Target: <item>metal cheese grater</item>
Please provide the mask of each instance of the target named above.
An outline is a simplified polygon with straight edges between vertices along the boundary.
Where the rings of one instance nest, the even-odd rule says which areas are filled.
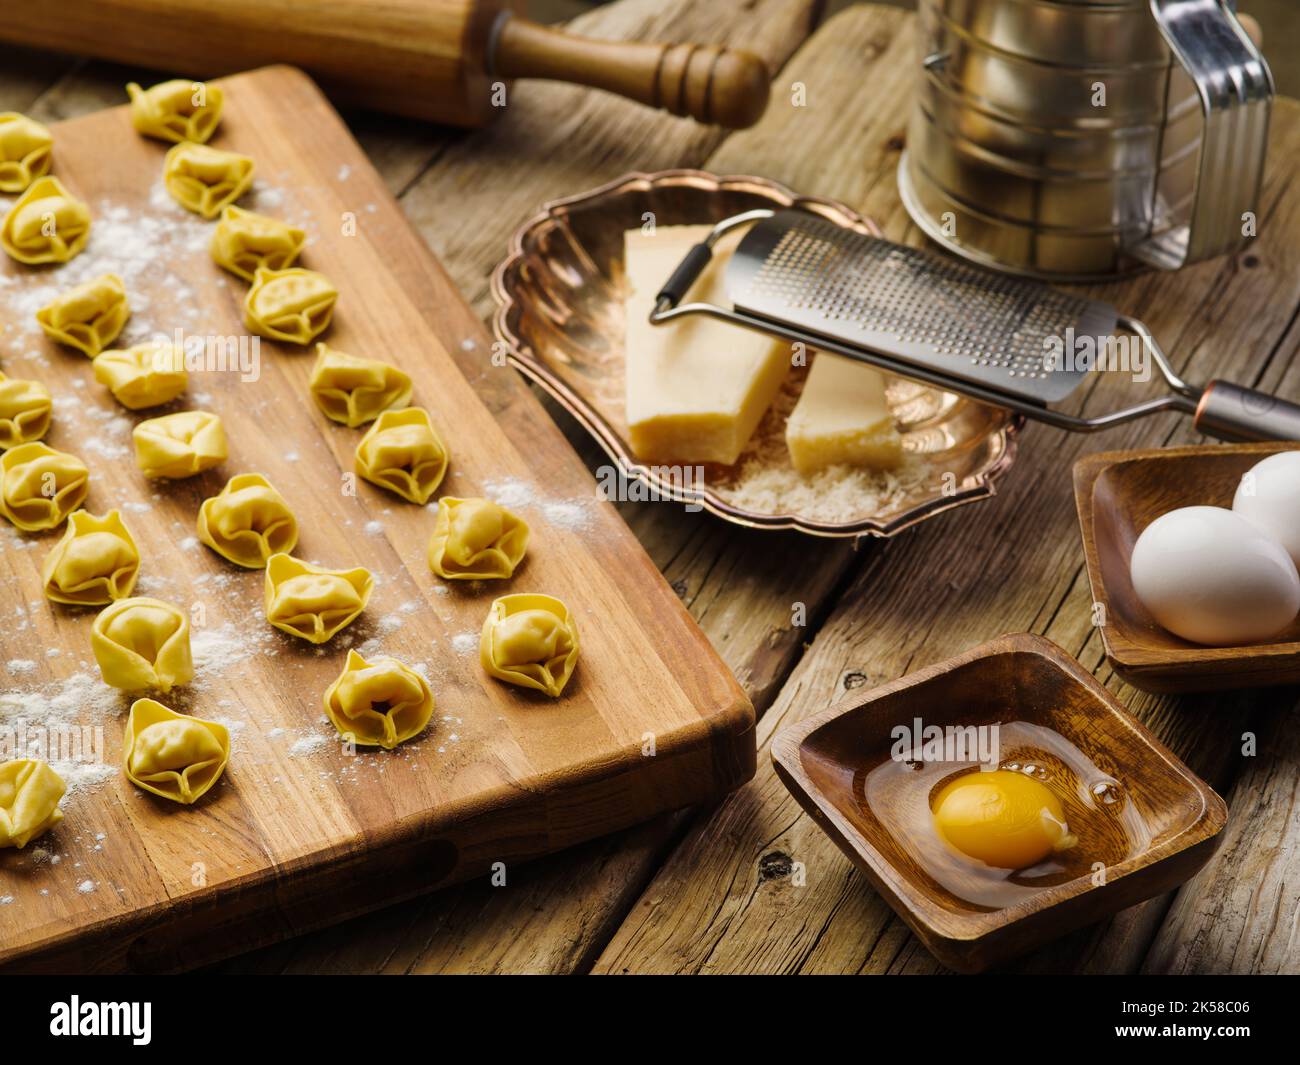
[[[1300,439],[1300,407],[1264,393],[1219,381],[1200,389],[1181,381],[1147,327],[1102,302],[1063,293],[1035,281],[1010,277],[842,227],[810,212],[754,210],[718,222],[704,242],[692,248],[659,293],[651,321],[658,324],[693,314],[704,314],[858,360],[1070,431],[1098,431],[1160,411],[1175,410],[1195,415],[1196,428],[1224,440]],[[1071,358],[1052,358],[1073,337],[1107,338],[1119,327],[1135,334],[1147,345],[1172,393],[1098,418],[1080,418],[1048,407],[1069,397],[1087,377],[1091,368]],[[712,246],[725,231],[753,223],[728,262],[725,276],[733,307],[681,302],[712,256]]]

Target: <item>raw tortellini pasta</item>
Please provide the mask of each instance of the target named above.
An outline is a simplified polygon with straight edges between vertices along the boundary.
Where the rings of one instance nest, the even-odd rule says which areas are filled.
[[[181,206],[208,219],[215,218],[223,209],[241,196],[251,186],[255,163],[247,156],[190,142],[182,142],[169,150],[164,161],[164,186]]]
[[[244,301],[244,323],[249,330],[269,339],[306,345],[329,326],[338,296],[337,290],[325,276],[317,272],[298,267],[281,270],[258,269]]]
[[[66,784],[47,763],[34,759],[20,759],[0,763],[0,849],[9,847],[22,848],[62,820],[63,814],[58,805],[66,790]]]
[[[0,193],[12,194],[24,192],[33,181],[47,173],[50,167],[53,142],[52,133],[43,125],[17,112],[2,112],[0,116]]]
[[[227,458],[227,443],[223,425],[218,415],[203,411],[183,411],[143,421],[133,428],[133,436],[137,465],[148,477],[175,479],[188,477],[218,465]]]
[[[52,416],[52,398],[47,388],[34,380],[10,379],[0,371],[0,449],[7,449],[38,440],[48,431]]]
[[[303,248],[306,237],[305,231],[280,220],[229,205],[224,210],[215,230],[210,250],[214,261],[228,271],[251,282],[259,269],[278,271],[291,267]]]
[[[0,512],[19,529],[30,532],[56,528],[83,502],[88,492],[88,469],[77,457],[38,442],[19,445],[0,456]]]
[[[64,536],[45,558],[42,569],[42,579],[46,596],[52,601],[74,605],[103,605],[129,596],[135,584],[140,564],[140,557],[135,541],[116,509],[100,518],[82,509],[70,515]]]
[[[150,688],[166,692],[175,686],[187,684],[193,677],[189,619],[177,606],[147,597],[136,597],[117,600],[98,614],[92,626],[91,642],[93,654],[106,684],[127,691]]]
[[[93,359],[93,369],[96,380],[107,386],[117,401],[130,410],[139,410],[168,403],[185,392],[188,382],[183,350],[170,342],[149,342],[125,349],[104,351]]]
[[[159,83],[146,90],[135,82],[125,86],[129,96],[132,125],[141,134],[178,143],[186,142],[204,143],[210,138],[220,119],[223,102],[223,91],[216,85],[179,79]]]
[[[430,720],[434,707],[434,698],[425,679],[397,660],[385,656],[368,663],[356,650],[350,650],[344,670],[323,695],[325,712],[340,734],[360,745],[381,747],[391,749],[422,731]]]
[[[448,452],[433,426],[428,412],[422,408],[411,408],[404,410],[383,412],[360,442],[355,455],[357,472],[366,479],[420,505],[425,505],[443,479],[448,466]]]
[[[437,517],[429,548],[429,564],[434,573],[446,579],[478,579],[509,578],[523,559],[529,538],[529,527],[520,518],[490,500],[479,498],[461,499],[444,496],[439,502]]]
[[[117,338],[131,312],[122,280],[113,274],[105,274],[62,293],[35,314],[40,326],[52,340],[77,348],[92,359]]]
[[[133,784],[160,797],[186,805],[194,803],[214,785],[224,772],[230,754],[230,741],[228,729],[221,724],[177,713],[153,699],[143,698],[133,702],[127,722],[123,744],[124,773]]]
[[[298,527],[295,517],[283,498],[261,474],[250,473],[234,476],[217,495],[206,499],[200,508],[197,525],[199,539],[227,560],[248,568],[263,568],[272,555],[291,552],[298,540]]]
[[[0,244],[10,257],[22,263],[32,265],[67,262],[83,250],[89,238],[91,217],[86,205],[69,194],[56,177],[47,176],[37,179],[15,203],[0,225]]]
[[[265,613],[270,625],[316,644],[324,643],[359,616],[368,602],[374,584],[372,574],[364,568],[336,571],[316,566],[286,554],[276,554],[268,560],[265,581]]]
[[[492,604],[481,634],[480,657],[482,666],[489,675],[505,682],[541,691],[553,697],[559,696],[572,674],[578,657],[578,634],[569,610],[560,599],[540,594],[515,594],[496,599]]]
[[[318,357],[312,372],[309,387],[316,404],[328,418],[354,429],[375,419],[384,411],[403,408],[408,405],[412,394],[412,379],[401,370],[379,361],[355,357],[319,343],[317,347]]]

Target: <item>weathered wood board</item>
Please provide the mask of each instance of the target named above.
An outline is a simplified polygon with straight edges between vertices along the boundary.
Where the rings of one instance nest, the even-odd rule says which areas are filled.
[[[301,73],[279,67],[227,80],[226,119],[213,143],[255,158],[259,180],[244,205],[300,223],[313,235],[302,262],[334,279],[342,294],[327,341],[345,351],[382,358],[407,369],[453,454],[443,494],[498,496],[534,526],[529,559],[511,583],[443,584],[424,562],[434,515],[364,482],[348,487],[358,433],[324,420],[305,393],[313,354],[263,341],[256,376],[217,370],[193,372],[188,395],[167,409],[214,409],[226,422],[231,458],[219,469],[182,482],[147,483],[131,458],[130,427],[143,416],[127,415],[93,379],[88,360],[39,336],[27,314],[59,285],[110,270],[123,274],[137,308],[126,342],[181,328],[189,335],[239,337],[243,284],[219,270],[206,253],[211,226],[173,205],[159,183],[165,146],[137,137],[122,107],[57,125],[55,172],[95,215],[91,247],[68,266],[36,272],[7,261],[0,276],[0,369],[44,381],[57,396],[50,445],[79,454],[91,468],[90,510],[122,509],[145,559],[138,591],[181,604],[195,619],[196,680],[172,705],[229,724],[235,745],[225,780],[195,808],[172,807],[136,790],[115,769],[128,699],[100,684],[87,639],[94,613],[56,607],[41,598],[40,561],[61,532],[31,538],[0,532],[0,572],[6,605],[0,617],[0,728],[16,729],[27,719],[89,730],[92,762],[73,765],[64,823],[25,851],[0,852],[0,962],[12,969],[168,969],[184,967],[387,904],[490,868],[572,844],[729,790],[753,773],[753,715],[748,700],[553,425],[510,369],[491,363],[489,340],[328,104]],[[194,541],[196,507],[236,472],[263,472],[293,505],[303,530],[297,554],[335,567],[368,566],[378,580],[367,614],[321,650],[270,629],[262,616],[262,573],[239,571]],[[341,669],[347,646],[391,654],[426,671],[439,704],[430,730],[395,752],[347,754],[321,715],[320,694]],[[491,599],[505,591],[542,590],[566,599],[582,632],[582,660],[566,694],[555,702],[492,682],[477,665],[477,633]]]

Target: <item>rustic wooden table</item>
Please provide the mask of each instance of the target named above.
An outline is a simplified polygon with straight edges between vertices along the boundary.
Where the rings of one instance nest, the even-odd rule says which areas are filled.
[[[1300,860],[1300,716],[1294,689],[1175,698],[1138,693],[1110,674],[1094,627],[1069,481],[1073,460],[1095,450],[1194,442],[1186,423],[1170,418],[1133,424],[1090,439],[1032,426],[996,499],[949,513],[891,542],[838,543],[746,531],[669,504],[625,504],[624,516],[750,694],[760,713],[758,777],[715,808],[680,813],[517,870],[505,889],[469,883],[218,965],[221,972],[869,973],[932,972],[940,967],[790,797],[769,766],[767,746],[779,727],[825,708],[847,689],[877,684],[1009,630],[1039,631],[1075,654],[1230,803],[1231,817],[1221,849],[1199,876],[1179,890],[1052,944],[1015,967],[1028,972],[1299,972],[1300,888],[1293,869]],[[596,36],[721,42],[757,51],[777,71],[772,107],[758,127],[732,135],[566,86],[522,86],[502,121],[486,131],[459,134],[377,116],[347,116],[358,138],[467,298],[486,319],[492,309],[487,279],[513,228],[543,201],[590,188],[627,171],[687,166],[768,176],[805,192],[839,198],[877,219],[891,238],[920,242],[898,201],[894,180],[915,63],[913,15],[871,4],[849,9],[813,32],[816,0],[623,0],[578,19],[573,28]],[[1300,199],[1290,187],[1300,151],[1300,105],[1281,99],[1275,110],[1260,237],[1248,253],[1170,275],[1150,275],[1096,289],[1099,296],[1144,316],[1190,380],[1221,375],[1297,398],[1300,390]],[[21,52],[0,71],[0,106],[50,121],[123,102],[122,86],[141,72]],[[1103,380],[1079,404],[1089,411],[1113,406],[1123,385]],[[576,427],[567,426],[574,444],[596,465],[600,459]]]

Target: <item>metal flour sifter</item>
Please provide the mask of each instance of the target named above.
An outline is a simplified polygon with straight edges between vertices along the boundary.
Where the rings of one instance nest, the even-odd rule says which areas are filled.
[[[716,224],[707,239],[691,249],[662,288],[650,320],[657,324],[700,313],[841,355],[1071,431],[1094,432],[1167,410],[1192,414],[1197,429],[1223,440],[1300,439],[1300,406],[1259,391],[1217,380],[1200,389],[1181,380],[1146,325],[1105,303],[1061,292],[1035,281],[1010,277],[842,227],[809,211],[761,209],[735,215]],[[1104,349],[1117,328],[1134,333],[1147,348],[1170,389],[1170,394],[1100,416],[1085,418],[1051,409],[1083,384],[1096,360],[1075,355]],[[724,232],[752,223],[727,264],[725,276],[733,307],[681,302],[712,257],[712,246]]]

